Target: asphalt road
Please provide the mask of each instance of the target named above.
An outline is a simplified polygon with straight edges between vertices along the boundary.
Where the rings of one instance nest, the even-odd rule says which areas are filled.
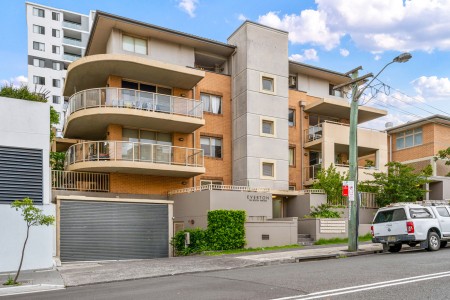
[[[1,298],[3,299],[142,299],[274,299],[283,298],[287,300],[304,299],[450,299],[450,247],[436,252],[429,252],[418,250],[393,254],[378,254],[321,261],[316,261],[204,273],[103,284],[72,288],[64,290]]]

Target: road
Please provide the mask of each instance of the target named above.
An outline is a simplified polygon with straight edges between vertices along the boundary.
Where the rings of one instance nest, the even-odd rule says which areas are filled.
[[[276,299],[283,298],[287,300],[300,299],[444,299],[450,299],[450,247],[436,252],[429,252],[418,250],[393,254],[387,253],[329,260],[297,263],[194,274],[103,284],[72,288],[64,290],[7,297],[2,299],[98,299],[197,299]]]

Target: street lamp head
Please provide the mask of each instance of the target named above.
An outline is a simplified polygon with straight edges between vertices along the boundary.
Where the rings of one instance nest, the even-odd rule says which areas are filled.
[[[412,55],[410,53],[406,52],[404,53],[403,53],[393,59],[393,62],[397,62],[402,63],[409,61],[412,57]]]

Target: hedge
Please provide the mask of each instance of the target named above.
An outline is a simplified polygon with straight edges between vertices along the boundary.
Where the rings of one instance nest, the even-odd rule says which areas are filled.
[[[175,250],[175,255],[187,255],[191,254],[198,253],[208,250],[208,247],[206,234],[206,230],[199,228],[194,229],[188,229],[181,231],[177,232],[173,238],[172,243]],[[185,235],[186,231],[190,233],[190,244],[185,248]]]

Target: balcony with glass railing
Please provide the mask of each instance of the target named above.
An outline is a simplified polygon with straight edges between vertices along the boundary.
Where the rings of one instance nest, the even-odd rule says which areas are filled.
[[[96,88],[82,91],[70,96],[64,131],[64,137],[82,137],[86,139],[99,139],[105,134],[104,130],[108,124],[113,124],[171,132],[191,133],[205,124],[203,117],[203,105],[201,101],[187,98],[129,89],[117,88]]]
[[[81,55],[72,54],[68,53],[64,53],[63,55],[63,59],[67,61],[73,62],[74,61],[81,58]]]
[[[304,167],[303,178],[304,185],[311,185],[318,179],[318,175],[321,170],[326,167],[321,164],[309,165],[311,166]],[[373,180],[372,174],[376,172],[380,172],[381,171],[373,167],[358,166],[358,180],[361,181]],[[337,172],[343,174],[348,174],[349,170],[349,164],[333,164]]]
[[[63,37],[63,44],[66,44],[75,46],[79,47],[83,47],[82,42],[82,40],[81,39],[77,39],[68,37],[64,36],[66,37]]]
[[[82,24],[80,23],[75,22],[66,20],[64,20],[62,24],[63,27],[68,28],[79,30],[83,30]]]
[[[145,143],[116,141],[93,141],[80,143],[71,146],[66,153],[65,167],[66,171],[77,171],[100,172],[108,173],[112,172],[142,174],[181,177],[191,177],[205,173],[204,162],[204,155],[202,149],[179,147],[169,145]]]

